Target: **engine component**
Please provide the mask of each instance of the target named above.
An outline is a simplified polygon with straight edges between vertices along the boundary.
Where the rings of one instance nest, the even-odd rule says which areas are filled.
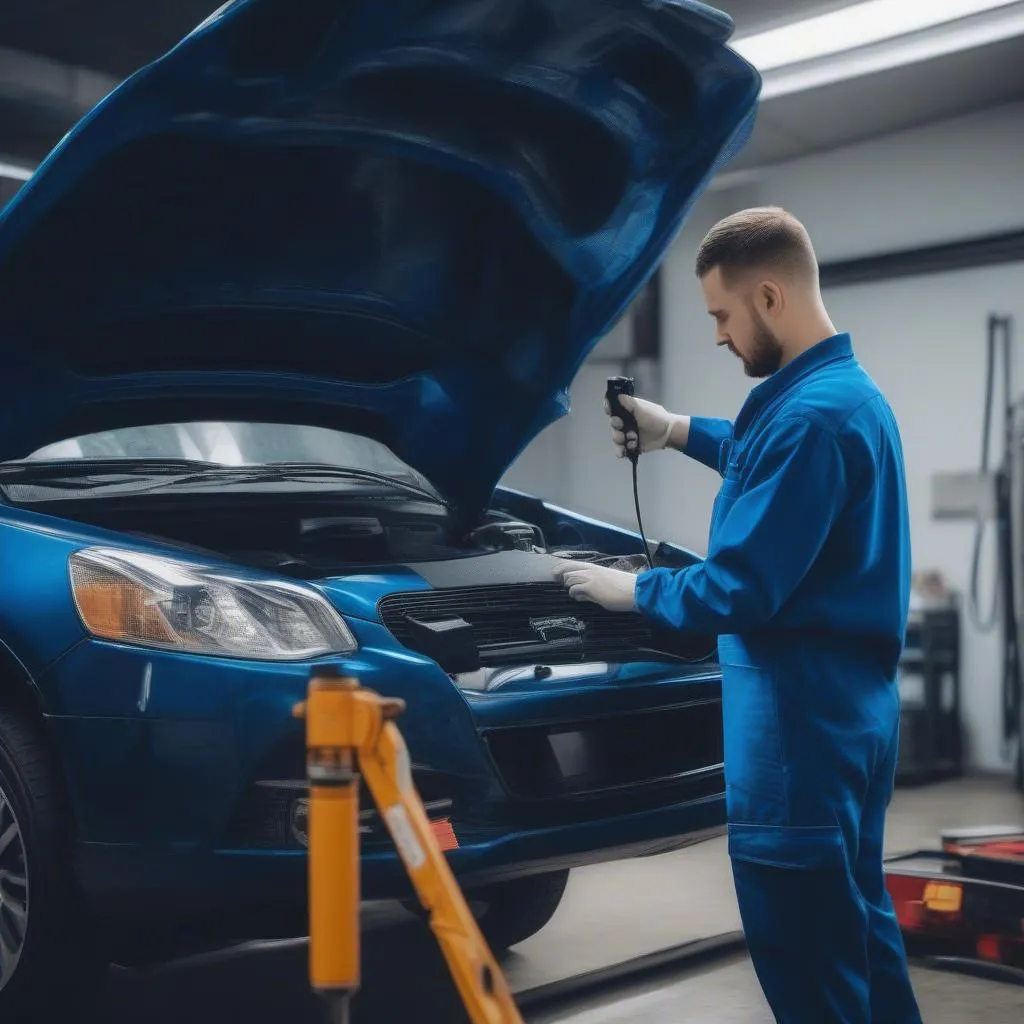
[[[480,546],[498,550],[517,550],[529,552],[543,552],[546,548],[545,539],[541,530],[533,524],[514,520],[503,520],[485,524],[472,531],[469,536],[470,542],[475,546]]]
[[[475,639],[472,625],[463,618],[456,616],[425,621],[406,614],[404,619],[412,647],[436,661],[449,673],[474,672],[481,666],[480,654]]]

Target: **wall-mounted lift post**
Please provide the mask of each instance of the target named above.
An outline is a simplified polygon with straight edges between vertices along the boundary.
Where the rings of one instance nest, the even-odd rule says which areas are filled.
[[[932,478],[932,518],[938,520],[970,520],[976,523],[968,611],[975,626],[984,633],[1001,626],[1002,650],[1002,737],[1008,753],[1016,746],[1016,785],[1024,791],[1024,611],[1024,395],[1014,394],[1014,322],[1011,316],[992,314],[987,319],[986,377],[980,471],[936,473]],[[987,615],[980,612],[979,583],[984,533],[990,523],[995,526],[993,599]],[[1001,416],[1002,457],[993,457],[992,430],[998,427]],[[1001,386],[997,388],[997,363],[1002,363]]]

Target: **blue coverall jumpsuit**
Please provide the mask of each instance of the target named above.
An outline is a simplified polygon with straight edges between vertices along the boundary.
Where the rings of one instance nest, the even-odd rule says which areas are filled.
[[[753,965],[771,1008],[780,1024],[919,1024],[921,1017],[910,985],[903,943],[883,878],[883,824],[892,792],[898,748],[899,700],[896,676],[908,614],[911,565],[906,487],[899,429],[886,399],[856,359],[849,334],[838,334],[808,349],[752,390],[736,421],[692,418],[686,453],[725,477],[713,509],[708,557],[685,570],[653,569],[637,578],[636,597],[639,610],[667,627],[717,633],[722,670],[728,843],[739,907]]]

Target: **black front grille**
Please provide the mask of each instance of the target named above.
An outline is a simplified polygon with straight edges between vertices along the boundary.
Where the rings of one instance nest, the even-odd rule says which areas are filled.
[[[469,624],[482,666],[543,658],[547,660],[584,660],[645,653],[696,662],[709,657],[715,648],[713,638],[656,629],[641,614],[606,611],[597,605],[575,601],[559,583],[526,583],[391,594],[379,601],[379,613],[384,624],[402,645],[435,656],[423,643],[417,624],[460,619]]]
[[[485,731],[485,741],[506,790],[517,799],[546,800],[636,789],[685,780],[708,783],[714,791],[721,786],[720,770],[723,763],[723,729],[720,699],[702,699],[680,707],[606,716],[587,720],[546,725],[503,726]]]

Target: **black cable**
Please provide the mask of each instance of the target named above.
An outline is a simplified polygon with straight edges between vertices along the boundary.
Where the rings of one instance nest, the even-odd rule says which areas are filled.
[[[1002,571],[1001,561],[997,550],[993,588],[993,601],[990,614],[983,619],[979,611],[979,577],[982,548],[987,522],[982,514],[976,522],[970,581],[969,614],[977,629],[982,632],[990,632],[994,627],[998,618]],[[990,450],[995,384],[996,338],[997,319],[990,316],[988,324],[986,379],[982,431],[981,473],[983,478],[989,472]],[[1004,366],[1004,374],[1007,379],[1004,383],[1008,383],[1008,367]]]
[[[1015,430],[1015,412],[1012,397],[1012,355],[1013,349],[1012,318],[990,316],[990,331],[998,330],[1002,343],[1004,370],[1004,454],[1003,467],[998,479],[999,489],[998,497],[999,557],[1001,570],[1004,642],[1002,693],[1004,753],[1008,753],[1009,741],[1020,734],[1020,704],[1022,697],[1022,669],[1019,636],[1018,595],[1016,591],[1015,558],[1021,554],[1014,551],[1015,535],[1013,488],[1024,486],[1024,482],[1014,479],[1015,455],[1014,449],[1018,441]]]
[[[640,452],[640,431],[633,412],[627,412],[621,404],[621,396],[634,397],[634,381],[632,377],[618,376],[608,378],[605,398],[607,411],[621,421],[621,428],[624,436],[623,441],[625,453],[632,463],[633,492],[636,515],[645,559],[649,568],[653,567],[648,543],[642,521],[638,485],[638,464]],[[630,433],[636,433],[636,448],[630,448],[627,439]]]
[[[636,515],[639,530],[643,545],[643,552],[649,568],[652,568],[649,545],[645,533],[642,521],[638,487],[638,457],[631,457],[632,469],[633,491]]]
[[[983,477],[989,475],[991,435],[996,392],[995,365],[998,355],[1002,356],[1002,393],[1004,424],[1004,448],[1001,465],[994,473],[996,507],[995,512],[996,545],[991,615],[983,619],[979,611],[979,575],[982,546],[987,520],[981,515],[976,523],[971,571],[969,613],[976,627],[983,632],[989,632],[998,621],[1000,608],[1003,612],[1003,627],[1001,695],[1004,747],[1019,731],[1024,672],[1018,638],[1019,622],[1014,574],[1014,559],[1022,556],[1013,549],[1016,542],[1012,488],[1024,486],[1024,482],[1013,477],[1014,458],[1013,447],[1017,442],[1014,432],[1014,411],[1012,399],[1012,321],[1010,317],[990,315],[988,319],[987,360],[982,445],[981,472]]]

